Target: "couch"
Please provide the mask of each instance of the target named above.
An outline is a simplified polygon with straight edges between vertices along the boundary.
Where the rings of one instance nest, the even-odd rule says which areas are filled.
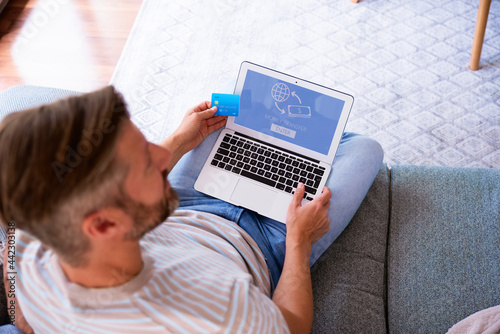
[[[331,247],[318,261],[312,269],[315,307],[314,333],[444,333],[457,322],[475,312],[500,304],[500,169],[458,168],[407,165],[403,166],[382,167],[362,205],[349,225]]]
[[[388,166],[384,163],[365,199],[350,224],[311,269],[314,294],[314,316],[313,333],[445,333],[451,326],[473,313],[500,304],[500,169],[462,168],[408,165],[402,166]],[[0,119],[8,113],[50,101],[76,92],[42,87],[26,86],[14,86],[0,93]],[[0,318],[6,324],[9,320],[6,312],[5,297],[1,295]]]

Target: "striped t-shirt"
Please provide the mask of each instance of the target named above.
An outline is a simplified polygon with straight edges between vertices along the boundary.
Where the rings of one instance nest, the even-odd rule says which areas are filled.
[[[177,210],[168,220],[146,235],[141,242],[144,267],[138,275],[123,285],[110,288],[86,288],[68,281],[53,252],[44,248],[39,241],[20,231],[16,231],[16,264],[17,270],[16,293],[22,310],[28,322],[37,333],[191,333],[289,333],[288,327],[280,311],[270,298],[270,279],[265,260],[254,240],[236,224],[211,214]]]

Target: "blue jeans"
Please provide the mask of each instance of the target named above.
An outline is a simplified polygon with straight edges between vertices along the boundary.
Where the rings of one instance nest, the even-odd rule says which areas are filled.
[[[178,192],[180,199],[180,209],[200,211],[212,213],[236,223],[241,227],[256,241],[265,257],[271,275],[273,291],[282,272],[285,254],[286,225],[248,210],[241,208],[199,192],[194,189],[194,184],[219,134],[220,130],[211,134],[196,148],[184,156],[173,169],[169,175],[169,180],[173,188]],[[341,233],[350,221],[366,195],[382,164],[383,154],[382,148],[376,141],[354,133],[344,133],[333,166],[332,171],[326,184],[332,192],[331,204],[329,209],[330,229],[320,240],[313,244],[310,260],[311,266]]]
[[[6,325],[0,326],[0,333],[5,334],[22,334],[22,332],[20,331],[14,326],[10,324],[8,324]]]

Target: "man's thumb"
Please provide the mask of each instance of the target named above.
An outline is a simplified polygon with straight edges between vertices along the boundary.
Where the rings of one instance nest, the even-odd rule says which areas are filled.
[[[205,119],[209,118],[213,116],[214,116],[218,109],[218,108],[214,106],[214,107],[207,109],[203,111],[202,110],[202,115],[203,115]]]

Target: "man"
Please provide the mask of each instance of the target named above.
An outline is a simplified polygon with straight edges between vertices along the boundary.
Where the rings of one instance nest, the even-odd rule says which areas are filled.
[[[122,96],[111,87],[7,116],[0,125],[0,220],[16,227],[16,318],[21,308],[28,324],[17,323],[18,327],[42,333],[288,333],[308,333],[312,325],[312,294],[310,266],[342,231],[358,208],[382,162],[382,151],[377,143],[364,137],[348,134],[343,139],[329,183],[334,189],[342,189],[334,197],[327,186],[314,201],[301,205],[305,187],[299,184],[289,208],[285,225],[194,191],[193,184],[226,118],[214,115],[217,110],[204,101],[188,111],[178,129],[159,146],[148,142],[130,119]]]

